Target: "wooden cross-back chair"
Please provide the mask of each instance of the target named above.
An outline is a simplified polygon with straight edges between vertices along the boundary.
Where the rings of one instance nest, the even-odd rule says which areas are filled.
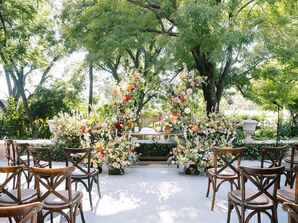
[[[35,202],[33,203],[15,206],[1,207],[0,208],[0,218],[9,218],[10,222],[11,220],[12,217],[14,219],[16,223],[39,223],[37,220],[37,214],[41,211],[42,207],[42,204],[39,202]]]
[[[298,204],[296,203],[288,202],[286,202],[282,204],[282,206],[283,210],[287,212],[288,214],[288,223],[298,223]]]
[[[277,198],[277,190],[279,186],[280,177],[283,173],[284,169],[284,166],[268,168],[241,167],[238,168],[241,176],[241,190],[233,191],[228,193],[228,217],[227,222],[229,223],[232,209],[235,208],[238,217],[239,223],[248,223],[253,216],[257,214],[258,223],[262,222],[261,221],[261,213],[267,215],[270,219],[272,223],[278,223],[277,212],[277,207],[278,203]],[[247,189],[245,184],[249,181],[253,185],[255,189]],[[245,216],[246,210],[252,210],[247,216]],[[268,212],[271,211],[271,214]]]
[[[92,211],[93,209],[92,199],[91,192],[93,187],[93,183],[96,183],[99,196],[100,198],[101,196],[99,184],[99,170],[91,167],[91,161],[92,151],[94,151],[90,148],[64,148],[63,150],[66,157],[66,166],[69,166],[70,164],[75,167],[75,171],[72,174],[72,181],[73,183],[74,181],[76,190],[77,190],[77,184],[80,183],[84,186],[89,195],[89,200],[91,208]],[[87,182],[84,181],[86,180]]]
[[[282,162],[283,159],[287,151],[288,147],[286,144],[285,146],[279,147],[262,147],[260,153],[261,151],[261,168],[267,167],[268,168],[281,166]],[[266,167],[265,163],[269,163],[268,164]]]
[[[15,142],[11,139],[4,139],[5,151],[6,156],[7,160],[7,165],[10,166],[16,166],[17,164],[17,158],[16,151],[14,143]]]
[[[28,188],[30,187],[30,183],[32,179],[32,176],[29,170],[30,166],[30,162],[32,161],[32,157],[30,155],[29,151],[30,145],[27,143],[21,143],[15,142],[16,153],[17,157],[17,165],[21,165],[25,168],[23,168],[23,173],[27,182],[27,186]]]
[[[36,201],[37,197],[36,196],[36,190],[32,189],[22,189],[21,181],[21,177],[23,170],[23,166],[11,166],[7,167],[0,167],[0,173],[7,174],[7,178],[4,181],[0,186],[0,190],[1,194],[0,199],[0,206],[4,206],[19,205],[28,203]],[[9,189],[10,187],[10,182],[14,179],[16,179],[17,183],[16,184],[16,189],[12,184],[13,189]]]
[[[210,196],[209,195],[210,189],[210,185],[212,184],[213,193],[213,197],[212,201],[211,210],[213,210],[215,205],[215,201],[216,193],[224,182],[229,182],[231,190],[233,190],[233,184],[237,190],[238,189],[240,180],[239,177],[239,173],[237,169],[238,166],[240,166],[242,153],[244,152],[244,148],[242,147],[238,147],[240,148],[215,148],[213,149],[214,155],[214,168],[210,168],[207,173],[208,179],[208,187],[206,197]],[[223,163],[222,167],[218,165],[218,160],[221,160]],[[232,164],[237,161],[237,167],[236,167]],[[217,183],[218,179],[220,181],[218,185]],[[235,180],[237,180],[237,183],[235,183]]]
[[[278,199],[280,203],[289,202],[297,203],[298,205],[298,166],[294,166],[294,173],[296,176],[294,182],[295,180],[295,188],[287,188],[279,189],[277,192]]]
[[[297,159],[298,149],[298,144],[294,144],[291,149],[290,156],[285,159],[286,162],[284,164],[286,168],[285,167],[285,171],[286,179],[285,186],[290,185],[290,188],[293,188],[295,181],[296,172],[295,171],[295,165],[298,165],[298,160],[295,159]]]
[[[31,167],[31,171],[35,177],[37,192],[37,196],[39,201],[43,203],[43,211],[40,217],[40,221],[43,222],[49,214],[52,222],[53,222],[53,213],[57,212],[58,213],[63,216],[68,223],[73,223],[76,221],[76,217],[78,209],[79,209],[81,216],[82,222],[85,222],[82,206],[82,200],[83,194],[78,191],[72,191],[71,184],[71,173],[76,169],[73,167],[53,168],[51,169],[47,168]],[[66,190],[60,190],[59,186],[65,182]],[[69,214],[64,212],[65,209],[69,209]]]
[[[52,163],[51,152],[49,148],[47,147],[31,147],[30,146],[29,151],[33,159],[33,163],[35,167],[46,168],[44,167],[52,168]]]

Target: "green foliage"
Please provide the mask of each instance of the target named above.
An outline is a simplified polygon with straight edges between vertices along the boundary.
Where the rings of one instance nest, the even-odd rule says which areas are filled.
[[[11,138],[22,139],[30,137],[30,129],[28,128],[29,122],[27,116],[26,116],[22,106],[18,106],[14,98],[10,98],[9,100],[9,104],[4,112],[4,113],[0,118],[1,127],[0,132],[0,138],[2,138],[6,136]]]
[[[30,100],[30,109],[35,120],[36,119],[43,119],[52,118],[58,114],[60,112],[69,112],[71,108],[67,103],[66,105],[66,103],[68,99],[66,98],[69,93],[64,89],[51,87],[53,88],[42,88],[44,87],[37,89],[36,93],[34,94]]]
[[[140,144],[140,147],[136,148],[136,152],[140,155],[140,157],[144,156],[145,157],[151,157],[149,156],[156,157],[165,157],[167,158],[171,152],[173,147],[173,145],[159,144],[156,143],[152,144]]]
[[[274,147],[277,145],[274,143],[270,144],[245,144],[244,143],[245,151],[243,155],[242,159],[253,160],[259,160],[260,158],[260,151],[261,147]],[[290,147],[293,145],[291,144],[286,144]]]
[[[276,128],[274,128],[274,127],[270,125],[271,126],[267,125],[261,125],[255,132],[253,136],[254,139],[259,140],[263,140],[274,139],[276,136]]]

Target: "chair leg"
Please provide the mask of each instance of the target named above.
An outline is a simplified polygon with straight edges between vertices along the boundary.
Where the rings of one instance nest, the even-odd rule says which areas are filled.
[[[210,181],[210,177],[208,174],[208,183],[207,181],[208,184],[206,196],[207,198],[209,195],[210,189],[211,179]]]
[[[211,211],[215,210],[214,209],[215,203],[216,191],[217,193],[216,186],[216,180],[217,182],[216,177],[214,177],[212,184],[213,182],[213,195],[212,202]]]
[[[101,195],[99,183],[99,175],[97,175],[96,180],[97,188],[99,196],[100,199],[101,197]]]
[[[85,223],[85,220],[82,206],[82,201],[79,205],[79,208],[81,217],[82,223]]]
[[[230,219],[233,206],[229,200],[228,203],[228,210],[227,223],[230,223]]]
[[[245,208],[243,207],[241,207],[241,212],[239,217],[240,219],[240,223],[245,223]]]
[[[278,223],[277,208],[277,206],[273,208],[272,211],[272,223]]]
[[[233,182],[231,181],[229,181],[230,185],[230,190],[233,191]]]
[[[53,213],[51,213],[50,216],[51,223],[53,223]]]
[[[92,212],[93,208],[92,199],[91,193],[92,191],[92,187],[90,178],[88,178],[88,186],[87,191],[89,194],[89,199],[91,210]]]
[[[259,211],[257,214],[258,223],[261,223],[261,213]]]

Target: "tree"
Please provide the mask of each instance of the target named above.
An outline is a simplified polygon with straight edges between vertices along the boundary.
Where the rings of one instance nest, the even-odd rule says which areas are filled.
[[[170,71],[176,64],[169,61],[174,58],[168,57],[164,54],[163,49],[158,42],[158,39],[155,34],[142,35],[138,30],[154,19],[151,14],[145,11],[129,7],[128,3],[115,1],[101,1],[96,3],[93,1],[75,1],[71,0],[65,2],[62,18],[64,22],[64,33],[71,47],[79,48],[83,48],[88,51],[88,60],[92,62],[93,66],[99,70],[103,70],[110,73],[117,83],[127,78],[127,74],[134,72],[140,72],[145,81],[144,88],[139,91],[137,103],[137,115],[139,116],[144,106],[151,100],[159,95],[165,86],[163,84],[172,80],[176,73]],[[138,16],[138,22],[133,18],[134,14]],[[96,13],[101,16],[94,19]],[[127,18],[132,21],[126,21]],[[126,26],[129,22],[129,27]]]
[[[244,63],[246,65],[238,68],[234,68],[231,73],[235,84],[242,94],[263,107],[263,108],[271,110],[277,110],[276,105],[272,102],[277,102],[278,103],[290,111],[294,123],[296,122],[298,110],[298,71],[297,67],[298,63],[298,54],[297,50],[298,46],[298,41],[297,37],[298,33],[298,28],[295,24],[297,23],[297,13],[298,5],[297,2],[294,4],[278,4],[274,11],[270,12],[271,20],[274,24],[274,28],[271,23],[267,27],[263,27],[264,31],[258,40],[250,50],[252,55],[247,57]],[[237,77],[237,73],[241,73],[246,72],[245,69],[247,70],[249,75],[242,75],[242,79]],[[247,66],[250,66],[254,69],[251,69]]]
[[[62,50],[59,46],[55,31],[55,21],[49,16],[51,8],[46,2],[40,1],[14,1],[0,1],[0,62],[3,66],[7,84],[9,96],[14,97],[17,102],[21,97],[24,108],[29,119],[29,123],[31,128],[33,137],[36,135],[33,117],[30,111],[28,101],[28,97],[31,93],[28,94],[26,86],[30,75],[36,77],[40,72],[41,74],[40,80],[36,88],[37,89],[42,86],[49,77],[49,72],[56,61],[60,58]]]
[[[284,23],[283,19],[286,18],[290,22],[296,19],[293,17],[288,17],[289,11],[285,10],[281,14],[279,9],[287,7],[288,9],[297,7],[296,1],[259,1],[255,0],[245,1],[227,1],[213,0],[197,1],[193,0],[177,1],[168,0],[166,1],[126,0],[133,5],[152,12],[160,22],[159,29],[152,28],[146,31],[162,35],[171,40],[170,48],[174,49],[178,59],[182,60],[192,67],[194,67],[198,70],[200,75],[206,78],[206,83],[202,84],[202,88],[206,105],[207,112],[219,111],[220,102],[224,89],[230,84],[231,70],[236,67],[244,65],[241,61],[248,56],[255,56],[250,53],[250,48],[267,34],[269,30],[274,31],[277,24]],[[247,71],[238,75],[247,75],[265,59],[264,55],[257,54],[260,58],[250,65]],[[281,17],[277,20],[276,14]]]

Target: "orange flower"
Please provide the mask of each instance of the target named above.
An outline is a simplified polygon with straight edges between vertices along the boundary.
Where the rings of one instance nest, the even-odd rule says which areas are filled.
[[[127,87],[127,91],[132,91],[136,89],[136,86],[133,84],[129,84]]]
[[[187,88],[183,85],[179,85],[179,88],[178,86],[179,90],[183,91]]]
[[[197,132],[201,129],[196,125],[192,125],[191,129],[193,132]]]
[[[177,120],[176,116],[171,116],[170,119],[171,123],[175,124],[177,121]]]
[[[180,112],[173,112],[172,115],[178,117],[180,116]]]
[[[104,148],[102,146],[98,146],[97,145],[96,150],[102,154],[104,154]]]
[[[179,75],[179,78],[182,82],[185,78],[185,75],[186,74],[182,73]]]

